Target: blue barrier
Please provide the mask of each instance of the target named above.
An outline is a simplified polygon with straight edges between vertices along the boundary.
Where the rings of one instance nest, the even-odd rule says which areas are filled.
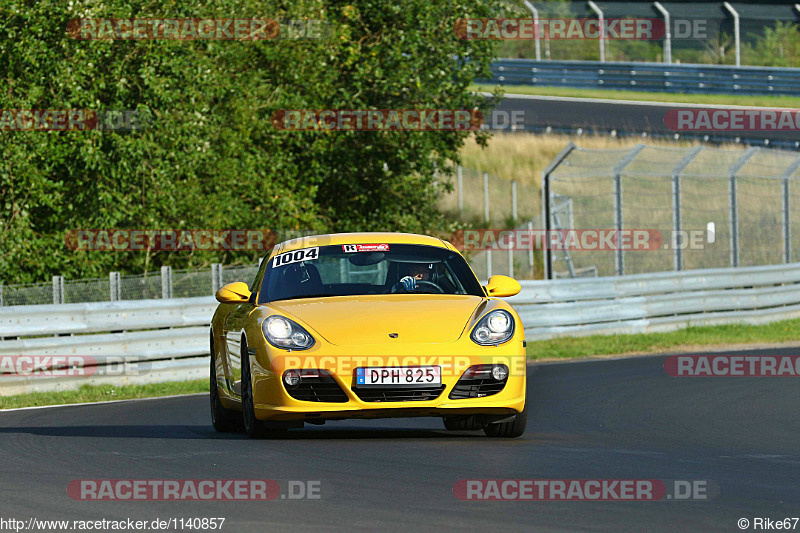
[[[773,67],[739,67],[723,65],[696,65],[653,63],[577,61],[540,61],[524,59],[499,59],[492,64],[493,78],[476,82],[509,85],[556,86],[577,88],[631,90],[654,92],[715,94],[774,95],[800,95],[800,69]]]

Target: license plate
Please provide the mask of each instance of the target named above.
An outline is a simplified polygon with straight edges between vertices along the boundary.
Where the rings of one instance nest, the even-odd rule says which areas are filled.
[[[441,385],[441,366],[421,366],[419,367],[361,367],[356,369],[356,385],[362,387],[379,387],[383,386],[406,387],[422,387],[429,386],[433,387]]]

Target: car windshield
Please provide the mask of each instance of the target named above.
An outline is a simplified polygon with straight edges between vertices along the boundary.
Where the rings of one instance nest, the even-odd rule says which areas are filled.
[[[304,248],[283,253],[272,258],[267,266],[259,292],[258,303],[280,300],[326,296],[340,296],[386,294],[440,294],[485,296],[482,287],[462,256],[449,250],[433,246],[398,244],[347,244]]]

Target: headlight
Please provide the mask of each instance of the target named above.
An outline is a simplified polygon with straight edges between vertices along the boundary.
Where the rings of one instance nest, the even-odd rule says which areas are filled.
[[[478,323],[473,330],[471,336],[472,340],[478,344],[483,345],[497,345],[506,342],[513,336],[514,330],[514,321],[512,316],[507,311],[501,310],[495,310],[484,316]]]
[[[285,317],[274,315],[265,319],[262,324],[262,329],[267,340],[271,344],[279,348],[299,350],[304,350],[310,348],[315,342],[312,336],[301,326],[295,322]]]

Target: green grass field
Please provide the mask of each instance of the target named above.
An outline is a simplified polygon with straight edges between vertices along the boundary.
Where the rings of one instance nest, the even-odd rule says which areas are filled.
[[[667,93],[595,89],[579,89],[556,87],[548,87],[513,85],[500,86],[488,84],[473,84],[472,90],[476,91],[491,92],[499,88],[507,94],[519,94],[584,98],[591,98],[623,100],[705,104],[730,105],[762,107],[800,108],[800,97],[782,96],[721,95],[691,94]]]
[[[0,409],[5,409],[25,407],[108,401],[199,393],[208,391],[208,379],[187,381],[156,383],[157,384],[115,386],[110,385],[94,386],[84,386],[77,390],[65,391],[43,392],[10,396],[0,396]]]
[[[769,344],[800,342],[800,318],[761,325],[729,325],[694,327],[672,332],[624,335],[569,337],[538,341],[529,341],[527,348],[528,357],[533,360],[577,358],[590,356],[656,353],[726,349],[734,345]]]

